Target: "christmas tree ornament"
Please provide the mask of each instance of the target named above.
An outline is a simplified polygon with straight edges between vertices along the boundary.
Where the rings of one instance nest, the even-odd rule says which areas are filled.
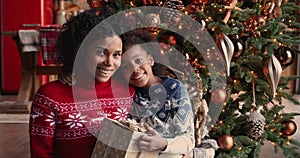
[[[250,114],[248,116],[247,121],[249,124],[249,129],[248,133],[251,137],[256,139],[262,136],[262,135],[264,131],[264,127],[266,123],[265,122],[265,118],[261,113],[257,111],[252,111],[254,112],[250,112]]]
[[[168,8],[170,9],[163,9],[162,13],[163,17],[162,21],[165,23],[175,25],[177,25],[180,20],[181,20],[181,16],[180,13],[184,8],[183,2],[180,0],[167,0],[163,5],[163,7]]]
[[[270,58],[265,61],[264,66],[263,72],[264,72],[265,77],[266,77],[271,89],[271,94],[274,99],[275,96],[277,87],[282,74],[282,68],[280,63],[277,58],[273,54]]]
[[[148,13],[150,14],[145,15],[143,22],[143,24],[147,27],[157,27],[161,24],[160,17],[158,14]]]
[[[263,16],[257,15],[253,17],[254,21],[253,19],[254,26],[256,27],[256,29],[261,26],[266,24],[266,21]]]
[[[284,127],[282,128],[281,132],[285,135],[289,136],[293,135],[296,131],[297,130],[297,126],[295,122],[291,120],[287,120],[289,121],[283,121],[282,123]]]
[[[211,101],[216,104],[223,104],[225,102],[226,98],[226,91],[224,89],[218,88],[220,89],[216,89],[212,91],[211,96]]]
[[[241,38],[237,39],[233,41],[234,49],[233,57],[237,58],[241,56],[244,52],[245,50],[245,43],[244,39],[246,38]]]
[[[227,134],[225,135],[221,135],[218,139],[218,144],[221,149],[227,151],[232,149],[234,145],[234,140],[232,136]]]
[[[228,21],[231,15],[231,12],[232,10],[238,8],[236,7],[237,1],[238,0],[232,0],[229,5],[230,6],[226,6],[223,8],[227,9],[226,15],[225,16],[223,20],[221,21],[224,22],[225,25]]]
[[[172,45],[176,45],[177,43],[176,37],[171,33],[167,33],[163,35],[161,39],[162,42],[170,46]]]
[[[249,29],[248,31],[255,37],[259,36],[259,37],[261,36],[261,32],[259,31],[258,30],[259,26],[260,28],[261,26],[266,24],[266,21],[263,16],[258,15],[251,17],[249,20],[248,25],[247,22],[245,28],[246,26],[248,30]]]
[[[225,61],[227,73],[228,76],[230,76],[230,63],[232,59],[234,51],[234,46],[231,40],[224,34],[221,34],[217,35],[216,43],[220,50],[221,54],[222,54]]]
[[[193,13],[200,10],[202,11],[207,3],[208,3],[208,0],[193,0],[192,3],[191,2],[188,6],[190,12]]]
[[[282,5],[282,0],[274,0],[271,2],[266,3],[263,9],[263,11],[264,15],[268,16],[270,18],[277,18],[281,16],[282,14],[281,3]]]
[[[288,47],[281,47],[277,49],[274,53],[274,54],[279,61],[282,67],[283,66],[290,66],[295,60],[296,56],[295,52],[290,48]]]
[[[149,5],[153,4],[153,0],[142,0],[142,1],[144,5]]]

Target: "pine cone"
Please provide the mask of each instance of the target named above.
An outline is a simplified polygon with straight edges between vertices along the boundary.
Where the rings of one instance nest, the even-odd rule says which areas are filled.
[[[256,139],[262,136],[263,132],[264,132],[265,120],[264,116],[260,113],[258,112],[251,112],[249,115],[247,120],[249,124],[250,128],[248,132],[251,137]]]
[[[184,6],[182,1],[180,0],[168,0],[164,3],[163,7],[170,8],[168,9],[163,9],[162,16],[163,14],[163,20],[165,23],[172,24],[177,24],[180,20],[180,12],[183,8]]]

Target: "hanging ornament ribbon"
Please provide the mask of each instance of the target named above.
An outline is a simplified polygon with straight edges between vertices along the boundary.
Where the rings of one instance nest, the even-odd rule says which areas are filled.
[[[233,9],[241,11],[243,9],[236,7],[237,1],[238,0],[232,0],[232,1],[229,6],[226,6],[223,8],[227,9],[228,9],[228,10],[223,20],[222,21],[226,24],[228,21],[231,15],[231,12]]]
[[[269,83],[271,89],[271,93],[273,98],[275,97],[276,90],[280,79],[282,74],[282,67],[280,63],[277,58],[273,55],[269,59],[265,61],[264,72],[265,77],[266,75],[267,80]]]
[[[227,72],[228,77],[230,74],[230,63],[234,53],[234,46],[232,41],[224,34],[219,34],[217,37],[216,43],[218,46],[224,58],[226,64]]]

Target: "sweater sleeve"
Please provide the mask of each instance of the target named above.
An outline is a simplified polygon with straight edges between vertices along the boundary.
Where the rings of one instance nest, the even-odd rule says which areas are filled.
[[[161,153],[180,154],[185,154],[191,151],[194,147],[195,142],[194,135],[194,125],[193,118],[194,118],[192,109],[191,104],[187,90],[182,83],[177,84],[179,85],[175,91],[172,96],[173,98],[171,102],[176,110],[173,110],[174,114],[173,123],[175,124],[176,130],[176,137],[174,138],[169,138],[167,139],[168,143],[167,148]]]
[[[34,158],[40,157],[47,158],[53,157],[53,144],[56,122],[55,112],[51,106],[53,104],[50,99],[44,96],[42,91],[39,91],[35,96],[33,101],[32,103],[30,115],[29,131],[30,137],[30,143],[31,157]]]

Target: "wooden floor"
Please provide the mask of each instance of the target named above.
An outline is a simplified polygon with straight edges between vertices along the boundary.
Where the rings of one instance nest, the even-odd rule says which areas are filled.
[[[29,135],[28,132],[28,124],[11,124],[1,123],[0,126],[0,158],[30,158]]]
[[[15,124],[4,123],[0,123],[0,158],[30,158],[29,136],[28,128],[28,124],[14,123]],[[16,95],[10,95],[6,96],[0,96],[0,102],[10,102],[16,100]],[[0,107],[0,113],[10,113],[11,111],[7,109],[9,109],[9,105],[1,104]]]

